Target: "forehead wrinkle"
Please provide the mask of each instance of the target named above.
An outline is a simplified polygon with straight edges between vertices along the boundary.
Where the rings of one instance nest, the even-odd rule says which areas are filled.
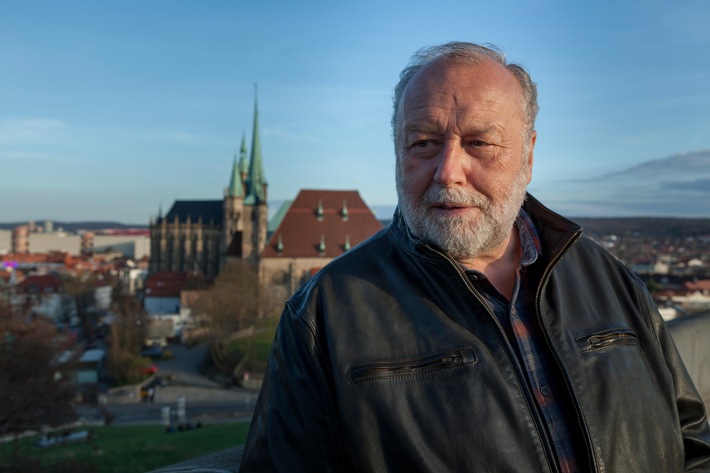
[[[423,132],[430,133],[445,134],[450,131],[457,135],[481,134],[500,133],[504,132],[504,127],[494,118],[492,119],[485,117],[467,115],[461,116],[449,116],[443,117],[436,114],[428,114],[414,117],[407,117],[403,122],[403,130],[407,133],[412,133]]]
[[[460,115],[467,116],[476,116],[481,112],[500,113],[501,104],[504,100],[500,93],[491,92],[486,95],[491,95],[494,97],[480,97],[475,99],[467,98],[463,100],[456,94],[441,93],[437,94],[423,94],[404,101],[403,114],[405,119],[410,118],[411,115],[424,110],[431,110],[431,116],[439,115],[441,111],[456,116]],[[439,102],[431,98],[438,95],[447,99]],[[425,112],[422,116],[425,117],[430,114]]]
[[[521,115],[521,110],[516,110],[504,112],[510,91],[503,90],[499,87],[480,88],[476,97],[469,97],[466,90],[459,87],[448,87],[443,84],[445,90],[433,88],[439,82],[436,78],[426,77],[418,77],[409,83],[400,106],[402,123],[400,129],[408,133],[425,132],[444,134],[450,132],[460,135],[481,134],[490,133],[505,134],[505,128],[500,122],[502,112],[506,115]]]

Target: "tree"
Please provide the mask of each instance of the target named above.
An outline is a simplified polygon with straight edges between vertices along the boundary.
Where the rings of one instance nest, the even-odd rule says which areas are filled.
[[[146,362],[138,354],[145,340],[149,318],[137,299],[127,295],[122,295],[114,304],[114,311],[115,318],[111,324],[108,342],[109,347],[108,366],[114,381],[118,384],[123,384],[138,381],[142,378],[140,370]]]
[[[654,278],[650,278],[646,283],[647,290],[652,294],[654,294],[659,291],[660,291],[662,287]]]
[[[95,282],[97,278],[92,272],[85,275],[72,277],[68,276],[63,277],[64,290],[67,295],[73,298],[76,308],[76,314],[79,318],[81,322],[81,330],[83,338],[90,341],[95,338],[96,323],[95,310],[95,299],[94,292]]]
[[[252,325],[267,308],[266,302],[263,298],[257,271],[248,262],[239,260],[227,263],[222,269],[211,288],[201,294],[195,305],[195,309],[203,318],[203,322],[209,333],[211,357],[216,368],[223,373],[231,373],[241,360],[235,360],[230,357],[229,342],[234,339],[234,334]]]
[[[11,434],[15,436],[14,460],[18,460],[19,448],[18,435],[29,430],[38,430],[46,426],[57,426],[75,420],[76,416],[73,405],[76,389],[70,374],[70,365],[59,363],[59,352],[63,347],[58,342],[56,328],[51,322],[39,317],[33,319],[25,312],[16,313],[8,303],[0,299],[0,434]]]

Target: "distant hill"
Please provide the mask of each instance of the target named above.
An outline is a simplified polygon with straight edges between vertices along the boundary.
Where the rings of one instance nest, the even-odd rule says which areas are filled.
[[[699,218],[644,217],[629,218],[625,217],[593,218],[587,217],[569,218],[581,226],[585,234],[589,236],[600,237],[613,234],[619,236],[639,236],[653,238],[669,237],[682,238],[705,236],[710,237],[710,218],[703,219]],[[379,218],[380,223],[384,226],[388,226],[392,218]]]
[[[53,227],[56,232],[60,228],[65,231],[74,233],[80,230],[95,231],[107,229],[148,229],[148,225],[134,225],[108,221],[67,222],[53,221],[52,222]],[[27,224],[27,222],[16,222],[14,223],[0,223],[0,229],[10,230],[18,226]],[[44,225],[44,221],[36,221],[36,225]]]
[[[687,237],[710,236],[710,218],[683,218],[661,217],[610,217],[606,218],[576,217],[570,217],[573,221],[581,225],[586,234],[597,236],[615,234],[620,236],[637,234],[650,237],[676,237],[683,238]],[[60,228],[68,232],[76,232],[80,230],[97,231],[108,229],[149,229],[148,225],[133,225],[116,222],[104,221],[66,222],[52,221],[55,232]],[[0,223],[0,229],[9,230],[17,226],[26,224],[28,222],[17,222],[15,223]],[[379,220],[384,226],[388,225],[391,219],[386,213]],[[39,220],[36,224],[43,225]]]
[[[638,217],[634,218],[570,218],[581,226],[586,234],[598,236],[613,234],[620,236],[629,235],[636,235],[655,238],[664,237],[686,238],[710,235],[710,219],[692,218],[646,217]]]

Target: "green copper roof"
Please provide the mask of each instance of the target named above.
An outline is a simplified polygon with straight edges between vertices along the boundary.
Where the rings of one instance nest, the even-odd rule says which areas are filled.
[[[245,135],[243,133],[240,151],[239,167],[239,171],[243,174],[248,174],[249,168],[247,158],[247,148]]]
[[[228,191],[228,197],[244,197],[244,191],[243,189],[241,175],[237,160],[235,155]]]
[[[269,220],[268,225],[268,234],[269,236],[275,232],[281,223],[289,209],[293,201],[291,200],[285,200],[274,214]]]
[[[248,176],[246,180],[246,189],[247,195],[244,202],[248,204],[264,203],[266,199],[265,185],[267,184],[264,173],[258,121],[258,110],[257,99],[255,96],[254,109],[254,118],[252,142],[251,153]]]

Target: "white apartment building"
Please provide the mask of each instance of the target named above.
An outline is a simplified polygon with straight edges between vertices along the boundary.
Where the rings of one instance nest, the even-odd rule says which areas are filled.
[[[117,252],[122,254],[127,257],[135,260],[139,260],[146,256],[150,256],[150,237],[146,235],[104,235],[98,234],[93,237],[93,253],[113,252]]]
[[[12,246],[12,230],[0,230],[0,254],[6,254],[11,252]]]
[[[34,253],[47,253],[53,251],[63,252],[77,256],[81,254],[81,236],[79,235],[62,232],[54,232],[52,233],[31,233],[27,236],[29,241],[28,246],[29,252]]]

